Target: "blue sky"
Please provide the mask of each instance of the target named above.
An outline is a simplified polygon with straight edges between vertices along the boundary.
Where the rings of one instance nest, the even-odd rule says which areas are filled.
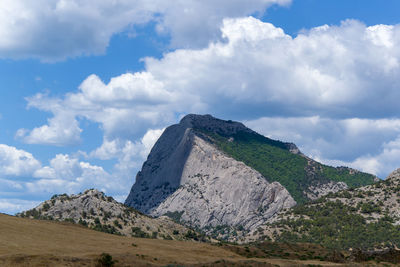
[[[95,187],[123,202],[136,175],[152,146],[166,126],[177,122],[186,113],[209,113],[221,118],[239,120],[266,136],[296,143],[305,154],[330,165],[345,165],[373,173],[383,178],[400,165],[400,114],[397,103],[400,96],[400,31],[399,2],[394,0],[329,0],[171,1],[167,4],[160,0],[112,1],[49,1],[7,0],[0,3],[0,131],[0,212],[13,213],[29,208],[57,193],[76,193]]]

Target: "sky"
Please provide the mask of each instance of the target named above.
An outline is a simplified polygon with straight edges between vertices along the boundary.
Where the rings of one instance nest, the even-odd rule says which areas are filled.
[[[384,178],[392,171],[400,167],[400,31],[399,0],[188,0],[87,0],[2,0],[0,7],[0,212],[11,214],[31,208],[55,194],[78,193],[90,188],[96,188],[123,202],[151,148],[166,127],[177,122],[187,113],[210,114],[219,118],[239,121],[268,137],[294,143],[307,155],[324,163],[336,166],[349,166]]]

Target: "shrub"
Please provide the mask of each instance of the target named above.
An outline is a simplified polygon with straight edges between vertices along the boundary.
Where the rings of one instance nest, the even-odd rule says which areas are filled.
[[[50,209],[50,205],[47,203],[46,202],[43,206],[43,211],[48,211]]]
[[[148,238],[150,237],[149,234],[148,234],[142,230],[140,229],[142,228],[136,227],[132,227],[131,229],[132,233],[131,234],[133,237]]]
[[[173,233],[173,235],[179,235],[179,231],[178,230],[174,230]]]
[[[113,260],[111,255],[107,253],[102,253],[100,257],[97,262],[97,267],[110,267],[114,266],[117,261]]]

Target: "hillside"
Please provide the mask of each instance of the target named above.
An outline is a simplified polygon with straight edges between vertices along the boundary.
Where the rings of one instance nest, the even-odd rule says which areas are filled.
[[[118,266],[160,266],[174,263],[191,264],[213,262],[223,258],[235,261],[245,259],[237,254],[203,243],[135,238],[131,238],[94,231],[78,225],[64,222],[36,220],[21,218],[0,214],[0,266],[94,266],[98,257],[103,253],[108,253],[118,260]]]
[[[280,211],[339,190],[375,183],[375,176],[344,167],[334,168],[321,164],[303,155],[294,144],[281,142],[264,137],[238,122],[220,120],[209,115],[187,115],[177,124],[167,128],[154,146],[136,179],[125,204],[153,216],[167,215],[182,223],[201,229],[209,234],[216,230],[215,237],[232,239],[231,233],[237,235],[234,240],[257,229]]]
[[[302,154],[294,144],[282,142],[270,139],[252,131],[240,131],[236,133],[226,135],[218,131],[210,131],[203,128],[194,128],[195,131],[203,135],[221,150],[233,158],[246,164],[259,172],[270,182],[277,181],[285,187],[299,204],[303,203],[311,199],[316,199],[332,191],[337,191],[349,188],[353,188],[374,183],[377,177],[350,168],[342,167],[335,168],[330,166],[324,165],[309,158]]]
[[[260,232],[277,241],[294,242],[308,242],[321,244],[327,247],[339,249],[360,248],[368,250],[375,249],[384,249],[400,247],[400,168],[391,174],[383,181],[367,186],[334,193],[310,203],[297,206],[277,216],[275,222],[260,228]]]
[[[129,236],[173,240],[199,239],[196,233],[164,216],[157,218],[152,218],[139,212],[116,201],[112,197],[108,197],[103,193],[92,189],[76,195],[68,195],[66,194],[53,196],[50,200],[45,201],[33,209],[17,214],[18,217],[23,217],[35,219],[52,220],[75,223],[99,231],[113,234]]]
[[[306,245],[264,244],[246,247],[227,245],[212,245],[208,243],[168,240],[158,240],[142,238],[135,238],[108,234],[92,230],[78,225],[65,222],[34,220],[26,218],[21,218],[0,214],[0,266],[8,267],[23,266],[35,267],[50,266],[96,266],[103,253],[109,254],[116,262],[115,267],[124,266],[146,267],[153,266],[219,267],[228,266],[264,266],[268,267],[277,266],[285,267],[294,266],[365,266],[364,264],[347,261],[340,263],[333,263],[328,260],[335,260],[343,261],[343,256],[337,256],[337,252],[331,251],[318,246]],[[373,266],[392,266],[389,264],[375,264]]]

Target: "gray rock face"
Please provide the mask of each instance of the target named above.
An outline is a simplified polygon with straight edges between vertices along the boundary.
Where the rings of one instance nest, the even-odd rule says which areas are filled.
[[[181,186],[161,204],[151,211],[151,215],[160,216],[168,212],[183,212],[181,219],[199,227],[223,225],[240,225],[247,229],[254,229],[283,208],[293,207],[296,203],[284,187],[277,182],[270,183],[259,173],[246,165],[231,158],[222,153],[210,144],[194,135],[193,147],[186,162],[181,178]]]
[[[390,173],[386,179],[387,180],[395,181],[399,182],[400,180],[400,168],[398,169],[397,169],[391,173]]]
[[[152,218],[141,213],[116,201],[112,198],[97,190],[92,189],[76,195],[56,195],[50,200],[43,202],[34,209],[17,214],[17,216],[31,218],[64,221],[68,221],[81,224],[93,229],[127,236],[148,237],[163,239],[185,239],[184,235],[188,230],[187,228],[174,222],[169,218],[165,216],[157,218]],[[156,231],[157,235],[152,234]]]
[[[138,174],[134,185],[125,203],[150,215],[159,216],[169,213],[179,214],[181,220],[193,226],[201,227],[222,225],[241,226],[249,230],[256,228],[282,209],[294,206],[296,202],[285,188],[277,182],[270,183],[258,172],[242,163],[226,155],[209,142],[205,136],[195,130],[199,128],[228,135],[240,131],[252,131],[240,123],[219,120],[209,116],[188,115],[178,124],[167,128],[152,150],[142,169]]]
[[[309,187],[307,192],[305,192],[305,193],[309,199],[314,200],[327,195],[330,193],[335,193],[344,190],[348,189],[348,185],[344,182],[335,182],[331,181],[329,182],[324,184],[320,184],[312,186]]]

